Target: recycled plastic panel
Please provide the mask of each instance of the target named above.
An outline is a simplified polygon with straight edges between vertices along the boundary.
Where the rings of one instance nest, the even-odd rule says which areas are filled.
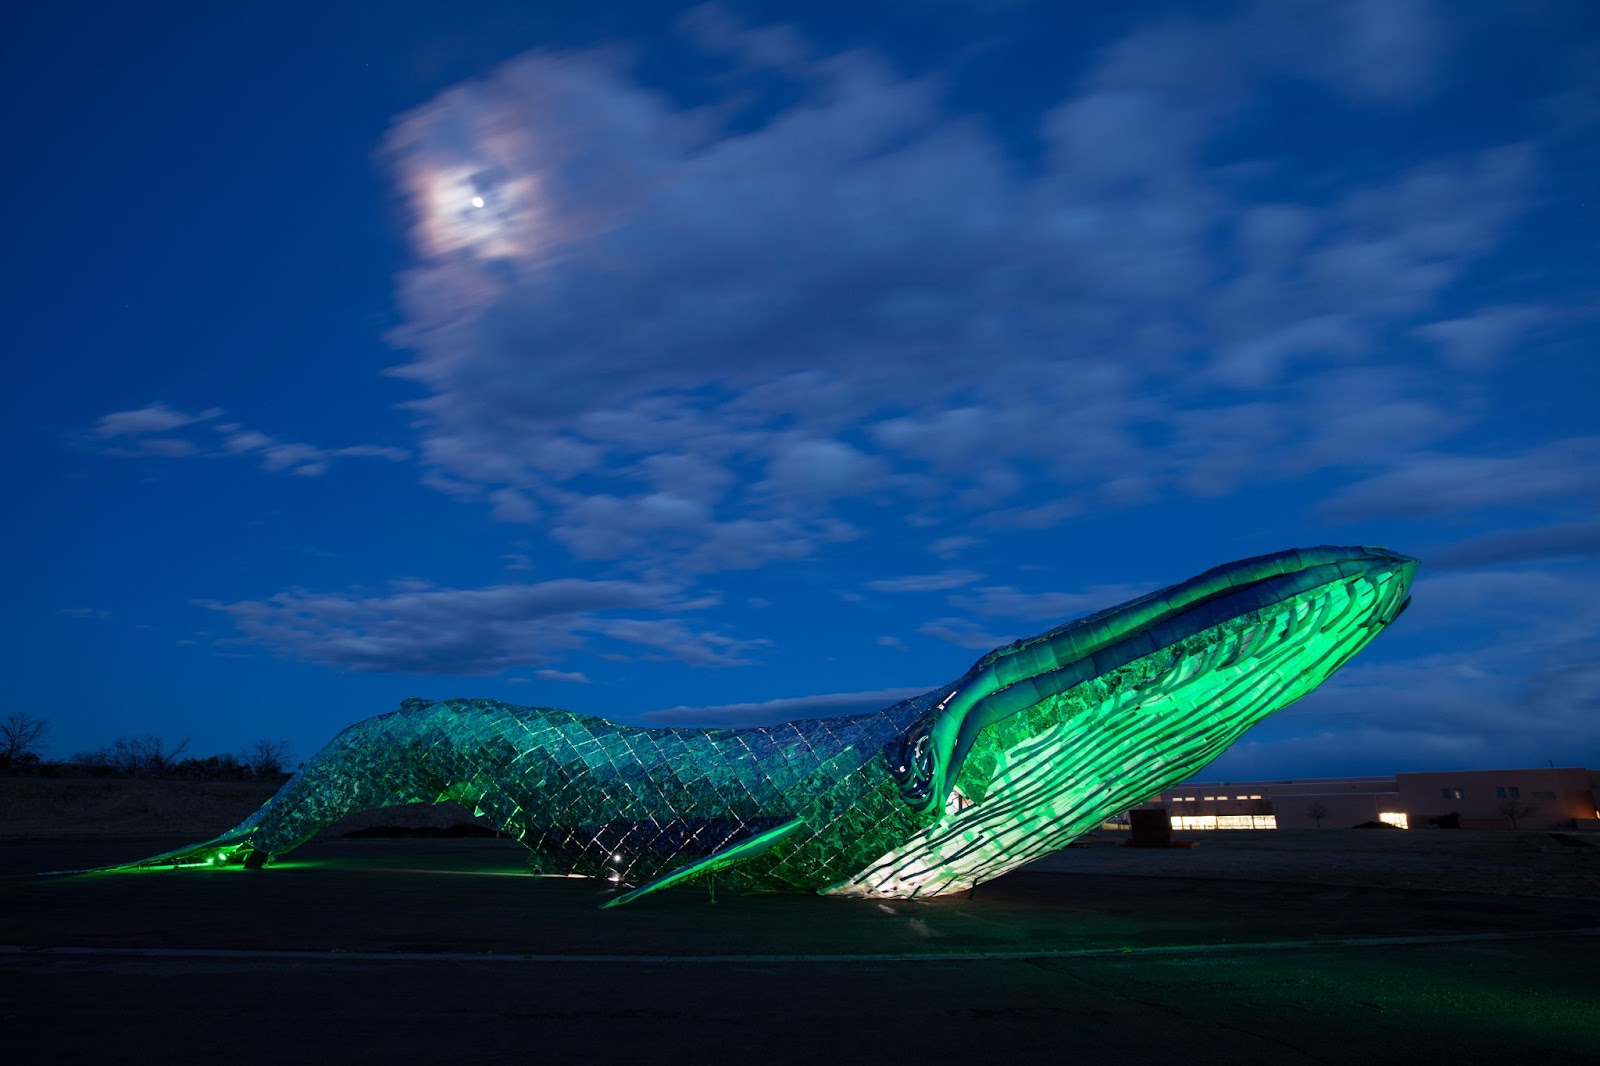
[[[676,883],[713,877],[728,889],[909,897],[962,890],[1059,848],[1111,815],[1191,776],[1260,719],[1311,691],[1398,616],[1407,603],[1416,560],[1381,549],[1327,547],[1277,553],[1229,565],[986,654],[957,682],[872,713],[741,729],[638,728],[558,709],[515,706],[488,700],[406,701],[396,711],[359,722],[340,734],[248,820],[216,839],[129,866],[246,861],[253,865],[283,854],[346,814],[395,804],[456,800],[486,816],[529,848],[537,872],[599,876],[635,889],[612,904]]]

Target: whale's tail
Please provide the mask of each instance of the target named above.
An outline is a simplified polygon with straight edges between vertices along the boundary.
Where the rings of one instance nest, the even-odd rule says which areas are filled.
[[[48,871],[40,876],[61,876],[82,874],[124,872],[145,869],[209,868],[227,866],[243,866],[249,868],[261,868],[270,856],[251,845],[253,830],[247,823],[208,840],[126,863],[72,870]]]
[[[211,839],[131,862],[102,868],[103,871],[123,871],[139,869],[241,865],[252,868],[262,867],[268,857],[266,853],[252,847],[250,840],[253,830],[244,826],[239,826]]]
[[[342,731],[256,811],[238,825],[213,838],[134,861],[80,872],[109,872],[148,869],[241,865],[256,869],[296,847],[347,815],[389,806],[457,799],[472,805],[477,798],[450,788],[452,780],[466,780],[452,764],[460,759],[454,744],[440,742],[440,720],[454,726],[458,717],[456,706],[406,699],[397,711],[367,719]],[[480,751],[490,737],[477,735],[491,724],[469,714],[468,750]]]

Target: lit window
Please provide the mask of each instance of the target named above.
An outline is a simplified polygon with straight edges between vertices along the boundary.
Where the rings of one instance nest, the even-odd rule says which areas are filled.
[[[1246,800],[1248,797],[1244,795],[1236,795],[1233,799],[1240,801]]]
[[[1172,828],[1179,830],[1209,830],[1217,828],[1217,817],[1210,815],[1180,815],[1171,817]]]
[[[1209,802],[1215,800],[1215,796],[1204,796],[1203,799]]]
[[[1258,794],[1253,794],[1249,796],[1249,799],[1254,800],[1260,800],[1264,797]]]
[[[1392,825],[1398,828],[1404,829],[1408,828],[1408,814],[1405,812],[1379,812],[1378,817],[1379,821]]]

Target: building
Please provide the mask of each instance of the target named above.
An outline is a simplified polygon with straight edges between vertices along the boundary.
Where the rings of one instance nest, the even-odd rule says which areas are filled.
[[[1600,772],[1573,767],[1459,772],[1398,774],[1396,778],[1400,807],[1416,819],[1438,818],[1458,814],[1462,828],[1578,828],[1580,823],[1600,820]]]
[[[1445,824],[1462,828],[1600,829],[1600,772],[1576,767],[1411,773],[1382,777],[1289,779],[1242,782],[1191,783],[1165,790],[1141,806],[1167,808],[1176,830],[1276,828],[1347,828],[1381,821],[1403,829]]]

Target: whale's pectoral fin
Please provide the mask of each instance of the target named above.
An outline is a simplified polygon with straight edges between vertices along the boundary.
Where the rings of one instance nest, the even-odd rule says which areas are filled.
[[[803,818],[797,817],[776,827],[741,841],[727,848],[673,870],[651,882],[602,904],[601,910],[625,904],[638,898],[700,875],[740,863],[759,855],[793,834],[805,825]]]

